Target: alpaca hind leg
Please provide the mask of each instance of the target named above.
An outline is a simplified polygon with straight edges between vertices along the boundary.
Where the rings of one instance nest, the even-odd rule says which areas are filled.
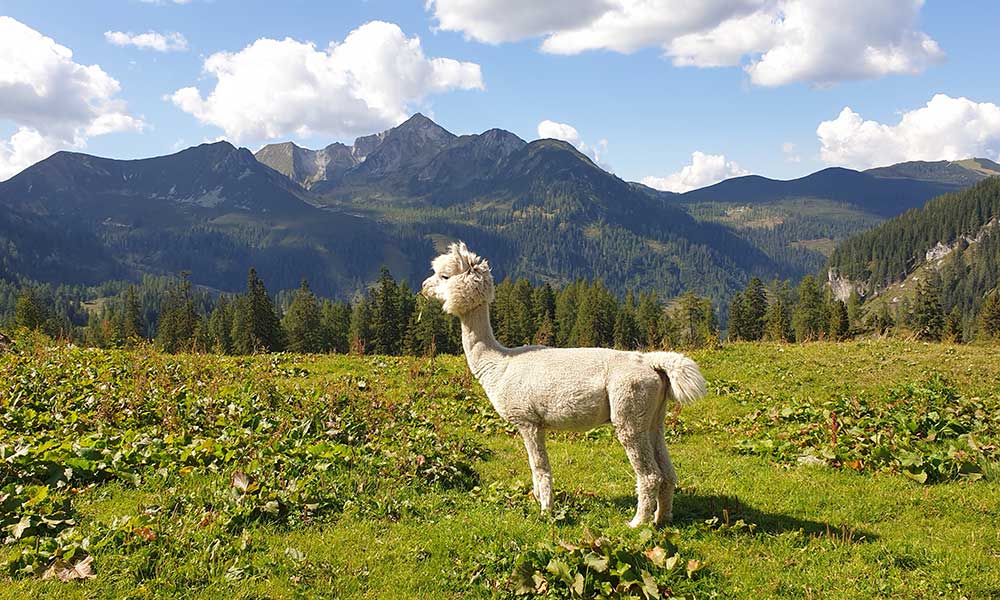
[[[520,431],[528,454],[529,464],[532,472],[533,492],[541,507],[541,511],[546,512],[551,508],[552,488],[552,479],[549,461],[545,445],[545,430],[537,427],[522,427]]]
[[[664,480],[659,489],[656,512],[654,518],[655,526],[661,526],[672,520],[672,502],[677,480],[677,476],[665,443],[665,427],[661,421],[657,430],[651,433],[651,441],[653,445],[657,463],[663,476]]]
[[[657,463],[654,449],[649,432],[620,431],[618,437],[624,448],[631,464],[636,473],[637,508],[636,513],[629,526],[634,528],[644,523],[651,521],[656,505],[658,493],[664,478]]]

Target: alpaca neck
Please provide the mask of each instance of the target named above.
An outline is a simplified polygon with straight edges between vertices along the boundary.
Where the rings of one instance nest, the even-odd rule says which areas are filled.
[[[488,304],[484,304],[461,317],[463,347],[470,369],[473,374],[488,391],[488,384],[501,372],[506,356],[506,349],[495,338],[490,321]]]

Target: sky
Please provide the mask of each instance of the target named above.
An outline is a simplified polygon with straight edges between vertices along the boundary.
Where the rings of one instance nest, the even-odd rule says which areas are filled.
[[[0,181],[61,148],[124,159],[162,155],[219,138],[255,150],[265,143],[290,140],[312,149],[390,128],[419,110],[457,135],[501,127],[529,140],[550,136],[565,139],[619,177],[667,190],[684,191],[748,172],[788,180],[832,165],[861,169],[909,160],[953,160],[977,155],[1000,161],[1000,78],[994,75],[1000,27],[1000,3],[993,0],[641,0],[314,0],[0,0]]]

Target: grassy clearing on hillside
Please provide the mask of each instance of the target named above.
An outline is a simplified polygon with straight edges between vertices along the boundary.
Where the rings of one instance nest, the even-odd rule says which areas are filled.
[[[495,415],[460,357],[408,358],[279,355],[242,358],[38,347],[0,357],[0,514],[7,570],[0,598],[510,597],[517,594],[669,596],[736,598],[987,598],[1000,596],[1000,472],[996,447],[1000,441],[1000,348],[871,341],[804,345],[737,344],[694,353],[710,383],[710,396],[669,421],[668,442],[680,479],[673,526],[660,531],[627,529],[635,502],[631,469],[611,430],[549,436],[557,499],[553,515],[538,515],[522,442]],[[43,573],[70,575],[85,560],[96,577],[64,583]]]

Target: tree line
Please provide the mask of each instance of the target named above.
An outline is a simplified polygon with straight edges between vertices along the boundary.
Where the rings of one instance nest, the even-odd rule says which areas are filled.
[[[164,352],[204,352],[242,354],[277,351],[395,355],[460,354],[461,330],[458,320],[444,313],[439,303],[414,292],[405,281],[397,282],[384,267],[377,282],[352,302],[330,300],[316,295],[304,279],[297,290],[272,296],[255,270],[249,270],[245,292],[214,296],[192,285],[187,273],[172,279],[151,279],[126,287],[96,306],[86,307],[86,324],[78,327],[63,309],[73,304],[63,295],[57,303],[45,295],[54,291],[26,284],[15,295],[9,285],[0,286],[0,301],[14,303],[10,324],[96,347],[120,347],[150,339]],[[709,298],[689,292],[667,300],[654,291],[628,292],[620,298],[600,280],[580,279],[559,287],[508,278],[497,284],[491,315],[496,338],[507,346],[538,344],[561,347],[599,346],[629,350],[705,346],[720,342],[719,311]],[[728,340],[802,342],[818,340],[842,340],[861,335],[900,334],[928,340],[959,341],[1000,337],[1000,291],[987,295],[977,319],[967,323],[957,305],[946,311],[944,281],[935,270],[919,284],[914,296],[892,305],[886,298],[865,303],[855,294],[843,302],[815,277],[808,274],[794,287],[789,280],[766,283],[755,277],[729,302]]]

